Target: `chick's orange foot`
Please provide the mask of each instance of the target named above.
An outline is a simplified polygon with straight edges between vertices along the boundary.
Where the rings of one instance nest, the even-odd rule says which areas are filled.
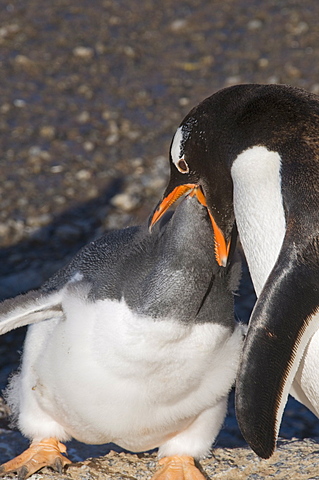
[[[28,449],[18,456],[0,466],[0,476],[4,476],[8,473],[16,472],[19,480],[24,480],[42,468],[48,466],[60,473],[62,473],[63,467],[72,462],[62,453],[66,453],[66,446],[54,438],[42,439],[40,442],[33,442]]]
[[[154,475],[151,480],[206,480],[203,475],[195,465],[193,457],[187,456],[179,456],[175,456],[165,457],[160,460],[159,464],[162,468],[158,471]]]

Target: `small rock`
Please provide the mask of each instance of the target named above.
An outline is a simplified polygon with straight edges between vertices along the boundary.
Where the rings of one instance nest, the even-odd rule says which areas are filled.
[[[74,56],[85,59],[89,59],[93,57],[94,53],[94,52],[93,48],[89,47],[82,46],[78,46],[74,48],[73,51]]]
[[[138,158],[135,158],[129,161],[128,163],[134,167],[134,168],[138,168],[142,166],[143,166],[143,159],[140,157],[136,157]]]
[[[134,58],[136,55],[135,51],[134,50],[131,46],[124,46],[123,50],[125,55],[130,58]]]
[[[53,197],[53,201],[58,204],[63,205],[66,203],[66,198],[64,196],[60,195],[56,195]]]
[[[179,99],[179,103],[181,106],[185,106],[189,105],[190,100],[188,100],[190,99],[186,97],[182,97]]]
[[[87,141],[83,143],[83,147],[85,151],[89,152],[93,151],[95,146],[94,147],[94,143],[90,141]]]
[[[76,118],[78,122],[82,124],[87,123],[90,119],[90,113],[87,111],[83,111]]]
[[[11,24],[0,28],[0,37],[4,38],[10,35],[10,34],[14,34],[18,32],[20,29],[19,25],[15,24]]]
[[[235,76],[230,76],[226,78],[226,84],[229,86],[239,84],[241,83],[241,78],[240,76],[234,75]]]
[[[30,156],[35,157],[39,157],[41,152],[41,148],[38,146],[33,146],[31,147],[30,147],[28,152]]]
[[[10,229],[9,225],[4,223],[0,223],[0,237],[4,237],[8,235],[10,231]]]
[[[280,80],[278,76],[274,75],[272,76],[271,76],[267,79],[267,83],[272,84],[280,83]]]
[[[65,168],[61,165],[55,165],[51,167],[50,171],[53,173],[61,173],[64,169]]]
[[[0,109],[1,113],[3,113],[4,114],[9,112],[11,108],[10,104],[9,103],[5,103],[1,105]]]
[[[261,28],[262,26],[262,21],[258,19],[253,19],[248,22],[247,26],[249,30],[257,30]]]
[[[185,19],[176,19],[170,24],[170,28],[173,32],[177,32],[185,28],[187,24],[187,20]]]
[[[26,105],[26,101],[22,99],[15,99],[13,102],[14,106],[18,108],[24,108]]]
[[[136,208],[139,203],[139,199],[134,195],[132,195],[128,193],[122,193],[115,195],[111,200],[111,204],[116,207],[126,212],[129,212]]]
[[[80,169],[75,175],[75,177],[79,180],[88,180],[90,179],[92,175],[90,171],[85,169]]]
[[[48,224],[52,221],[52,215],[48,214],[43,214],[41,215],[28,217],[27,221],[27,225],[31,227],[40,227],[44,226]]]
[[[26,66],[30,66],[34,64],[34,62],[26,56],[24,55],[17,55],[14,60],[17,65]]]
[[[45,138],[49,140],[53,139],[54,138],[56,134],[56,130],[54,126],[46,125],[44,126],[42,126],[39,131],[41,137]]]
[[[289,63],[288,62],[285,66],[285,69],[286,71],[291,77],[298,78],[301,76],[301,72],[300,69],[293,65]]]
[[[37,146],[31,146],[28,152],[29,153],[30,161],[33,161],[37,159],[46,160],[50,160],[51,156],[50,157],[50,153],[45,150],[42,150],[41,147]]]
[[[87,85],[84,84],[80,85],[78,89],[78,93],[82,95],[87,99],[91,99],[93,96],[93,90]]]
[[[266,58],[260,58],[258,61],[259,66],[262,68],[266,68],[269,64],[269,60]]]
[[[309,26],[306,22],[302,21],[301,21],[296,25],[288,25],[287,28],[292,34],[297,35],[301,35],[305,33],[309,30]]]
[[[130,130],[125,133],[125,136],[131,140],[136,140],[140,137],[141,133],[135,130]]]
[[[113,133],[108,136],[105,141],[107,145],[111,146],[116,144],[119,140],[119,134],[117,133]]]
[[[105,120],[110,120],[114,121],[114,119],[118,118],[118,112],[117,112],[110,110],[104,110],[102,113],[102,119]]]

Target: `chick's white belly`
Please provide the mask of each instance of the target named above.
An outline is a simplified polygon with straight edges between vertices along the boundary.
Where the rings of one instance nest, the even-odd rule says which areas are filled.
[[[39,417],[35,404],[51,419],[62,427],[71,436],[86,443],[99,443],[114,442],[125,448],[137,451],[155,447],[166,441],[178,431],[185,429],[201,412],[217,403],[229,390],[235,377],[241,344],[239,331],[232,332],[219,324],[192,325],[188,326],[169,320],[156,321],[134,315],[124,302],[102,301],[92,304],[71,295],[64,300],[63,307],[65,314],[65,320],[51,320],[32,326],[29,331],[23,358],[23,365],[20,380],[22,390],[20,412],[21,422],[32,426]],[[26,432],[30,436],[42,436],[38,433]]]

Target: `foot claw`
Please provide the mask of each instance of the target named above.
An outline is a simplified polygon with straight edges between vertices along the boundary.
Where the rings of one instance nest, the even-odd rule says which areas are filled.
[[[175,456],[167,457],[162,458],[159,463],[162,467],[159,471],[155,473],[151,480],[205,480],[205,478],[196,466],[192,457],[184,455],[185,456],[179,456]]]
[[[58,456],[53,463],[52,466],[53,469],[60,474],[62,474],[63,470],[63,465],[61,460]]]
[[[61,454],[66,452],[66,447],[54,438],[48,438],[41,441],[32,443],[28,449],[20,455],[8,462],[0,466],[0,476],[13,472],[17,472],[18,480],[24,480],[45,466],[51,467],[59,473],[62,473],[64,465],[71,463],[69,459]]]
[[[23,466],[17,470],[17,472],[18,480],[24,480],[28,477],[29,469],[25,466]]]

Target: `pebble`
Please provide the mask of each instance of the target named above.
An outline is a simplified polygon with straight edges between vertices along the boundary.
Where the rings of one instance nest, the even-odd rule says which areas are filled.
[[[18,108],[24,108],[26,105],[26,101],[22,99],[15,99],[13,102],[14,106]]]
[[[110,146],[115,144],[119,141],[120,135],[120,129],[116,121],[111,119],[108,124],[110,134],[107,136],[105,141],[107,145],[111,145]]]
[[[63,205],[66,203],[66,198],[64,196],[60,195],[55,195],[54,197],[53,195],[53,200],[56,204]]]
[[[186,106],[189,105],[190,101],[189,98],[185,97],[181,97],[179,100],[179,104],[182,106]]]
[[[133,195],[129,193],[122,193],[115,195],[111,200],[111,204],[117,208],[121,209],[125,212],[130,212],[136,208],[138,206],[139,202],[139,198],[137,198],[133,193]]]
[[[233,75],[235,76],[230,76],[226,78],[226,82],[227,86],[235,85],[241,83],[241,77],[239,76],[237,76]]]
[[[89,59],[93,57],[94,53],[94,52],[93,48],[84,46],[78,46],[74,48],[73,51],[74,56],[85,59]]]
[[[257,19],[253,19],[248,22],[247,26],[249,30],[257,30],[261,28],[263,24],[261,20]]]
[[[106,144],[110,146],[115,145],[119,140],[119,135],[116,133],[115,133],[108,136],[107,137],[105,141]]]
[[[85,151],[90,152],[92,152],[93,151],[95,146],[94,147],[94,143],[90,141],[87,141],[83,143],[83,147]]]
[[[54,126],[46,125],[44,126],[42,126],[39,131],[41,137],[51,140],[55,137],[56,133],[56,129]]]
[[[20,28],[18,24],[9,24],[9,25],[1,27],[0,30],[0,37],[4,38],[12,34],[19,32]]]
[[[31,217],[33,216],[31,216],[27,218],[26,224],[31,227],[39,227],[47,225],[51,222],[52,222],[53,218],[52,215],[48,214],[44,214],[40,215]]]
[[[55,165],[51,167],[50,170],[53,173],[60,173],[64,171],[64,169],[63,165]]]
[[[0,108],[1,113],[5,114],[9,112],[11,108],[11,105],[9,103],[5,103],[1,105]]]
[[[187,20],[185,19],[175,19],[170,25],[170,27],[173,32],[177,32],[183,29],[187,26]]]
[[[130,58],[134,58],[136,55],[136,53],[134,49],[130,46],[126,45],[127,46],[124,46],[123,50],[126,56]]]
[[[88,111],[84,111],[80,113],[76,118],[79,123],[83,124],[87,123],[90,119],[90,113]]]
[[[78,89],[78,93],[84,96],[86,99],[90,100],[93,96],[93,91],[88,85],[82,84]]]
[[[17,65],[26,66],[28,66],[33,65],[33,61],[31,59],[24,55],[17,55],[14,60]]]
[[[268,76],[267,83],[272,84],[280,83],[280,80],[278,76],[274,75],[273,75],[269,77]]]
[[[10,231],[10,228],[8,224],[2,223],[0,221],[0,237],[3,237],[8,235]]]
[[[269,63],[269,60],[266,58],[260,58],[258,61],[258,63],[261,68],[265,68],[268,67]]]
[[[85,169],[80,169],[82,170],[77,171],[75,175],[76,179],[81,181],[85,180],[89,180],[91,178],[92,174],[90,171]]]

